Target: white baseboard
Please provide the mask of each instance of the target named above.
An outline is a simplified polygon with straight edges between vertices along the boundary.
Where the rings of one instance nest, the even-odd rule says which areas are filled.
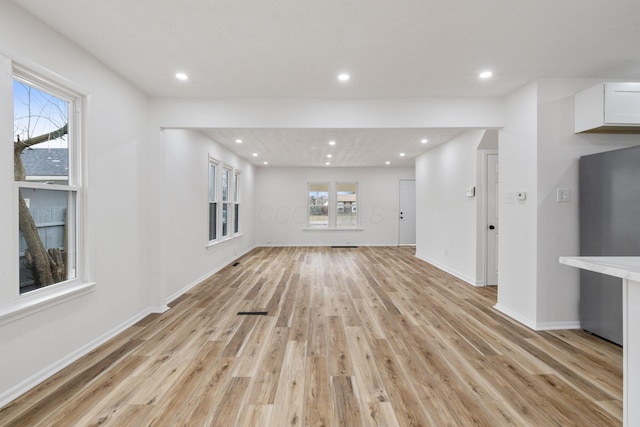
[[[473,286],[478,286],[476,280],[443,265],[420,254],[416,253],[415,257],[434,266],[441,270],[442,270]]]
[[[171,308],[166,304],[162,306],[154,306],[149,308],[150,313],[154,313],[161,314],[169,310]]]
[[[580,329],[580,321],[548,322],[534,322],[503,306],[497,303],[493,308],[529,328],[535,331],[569,330],[572,329]]]
[[[531,329],[535,331],[536,330],[536,326],[535,322],[531,321],[531,320],[508,308],[503,306],[498,303],[493,308],[516,321]]]
[[[0,407],[4,406],[28,391],[87,354],[117,335],[136,323],[153,312],[148,309],[132,317],[106,333],[52,364],[13,387],[0,394]]]
[[[567,321],[563,322],[536,322],[536,331],[542,331],[563,330],[576,329],[580,329],[580,321]]]

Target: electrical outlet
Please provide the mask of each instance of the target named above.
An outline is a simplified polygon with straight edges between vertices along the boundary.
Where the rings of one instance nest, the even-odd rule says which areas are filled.
[[[557,202],[570,202],[571,200],[571,193],[569,189],[557,189]]]

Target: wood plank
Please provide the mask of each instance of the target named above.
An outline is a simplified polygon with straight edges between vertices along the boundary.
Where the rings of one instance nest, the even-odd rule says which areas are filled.
[[[256,324],[251,334],[247,339],[246,345],[237,358],[232,374],[235,377],[253,377],[257,374],[260,362],[264,353],[268,347],[270,337],[275,327],[276,317],[265,316],[256,318]]]
[[[330,373],[333,376],[351,376],[354,374],[353,367],[345,333],[344,325],[341,317],[335,316],[329,316],[329,341],[330,345],[329,349]]]
[[[360,393],[360,399],[364,402],[385,402],[389,401],[388,394],[384,387],[373,356],[366,339],[360,327],[346,327],[346,333],[347,341],[353,363],[355,378],[357,382]]]
[[[301,424],[304,416],[304,400],[305,375],[306,343],[294,341],[289,341],[283,362],[283,366],[274,404],[270,425],[279,426],[297,426]]]
[[[307,351],[308,357],[328,357],[328,327],[327,318],[324,314],[324,286],[313,286],[311,298],[311,302],[309,324],[309,333]]]
[[[308,357],[306,362],[305,389],[305,409],[304,413],[305,421],[304,425],[311,426],[326,426],[335,425],[333,408],[330,385],[329,365],[326,358],[316,357]]]
[[[282,368],[287,346],[288,328],[274,328],[269,340],[268,346],[260,363],[260,368],[257,373],[253,384],[249,401],[252,404],[274,404],[278,384]]]
[[[409,426],[414,427],[432,425],[438,425],[431,421],[425,412],[416,393],[412,386],[412,382],[404,373],[389,344],[386,340],[379,339],[372,342],[372,349],[377,365],[389,394],[390,401],[395,410],[398,421],[401,426]]]
[[[333,401],[335,409],[337,424],[343,426],[357,427],[362,425],[362,417],[360,405],[354,385],[352,381],[352,377],[337,376],[333,376],[332,381]]]
[[[249,383],[251,378],[243,377],[233,377],[228,383],[224,392],[221,397],[219,404],[216,409],[216,414],[210,425],[221,426],[233,426],[238,425],[238,420],[241,415],[244,401]]]
[[[175,385],[163,396],[162,401],[158,402],[154,405],[154,416],[151,422],[152,424],[163,423],[169,425],[176,425],[195,411],[196,406],[200,400],[200,394],[210,376],[216,375],[216,364],[210,362],[218,359],[224,345],[220,342],[207,341],[197,354],[194,357],[185,369],[183,373],[177,380]]]
[[[393,408],[390,402],[373,402],[366,405],[368,411],[365,417],[365,425],[369,425],[379,427],[399,427],[399,424]]]
[[[215,415],[216,408],[220,404],[228,383],[231,379],[231,370],[234,362],[233,358],[220,358],[215,359],[212,372],[206,374],[204,384],[200,387],[198,400],[192,413],[187,414],[182,423],[185,425],[211,425]]]
[[[246,407],[242,409],[239,422],[236,424],[239,426],[269,426],[269,422],[272,415],[273,405],[246,405]]]

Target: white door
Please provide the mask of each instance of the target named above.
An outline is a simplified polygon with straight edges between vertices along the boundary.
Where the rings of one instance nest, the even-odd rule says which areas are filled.
[[[416,205],[415,180],[400,180],[399,203],[399,245],[416,245]]]
[[[487,162],[487,231],[486,239],[487,245],[487,286],[498,286],[498,246],[499,224],[499,212],[498,208],[499,204],[499,181],[498,158],[498,154],[490,154],[486,156]]]

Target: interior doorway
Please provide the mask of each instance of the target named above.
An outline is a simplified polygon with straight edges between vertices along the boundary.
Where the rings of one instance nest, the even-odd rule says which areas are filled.
[[[416,191],[415,180],[400,180],[399,195],[399,245],[403,245],[408,246],[416,244]]]
[[[499,240],[499,158],[498,154],[488,154],[485,156],[486,166],[486,220],[486,285],[491,286],[498,286],[499,268],[498,248]]]

